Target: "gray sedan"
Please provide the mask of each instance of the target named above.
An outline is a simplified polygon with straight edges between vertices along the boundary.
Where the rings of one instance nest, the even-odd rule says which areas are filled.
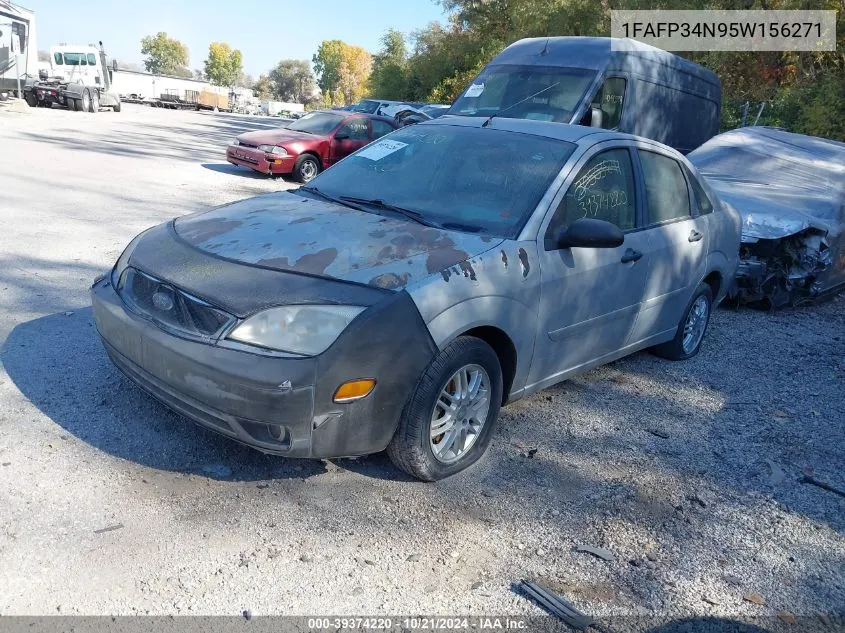
[[[273,193],[171,221],[144,232],[130,243],[111,271],[92,286],[96,325],[111,359],[128,377],[166,404],[200,424],[267,453],[314,458],[360,455],[385,450],[399,468],[426,481],[457,473],[482,457],[491,440],[501,406],[601,364],[648,347],[668,359],[687,359],[699,351],[713,306],[723,298],[738,266],[739,217],[720,202],[682,155],[658,143],[600,129],[524,120],[447,118],[404,128],[354,153],[297,191]]]

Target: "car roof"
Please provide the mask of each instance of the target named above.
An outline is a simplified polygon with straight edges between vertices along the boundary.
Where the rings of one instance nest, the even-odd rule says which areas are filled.
[[[589,136],[588,144],[592,144],[609,140],[635,140],[662,147],[674,152],[671,148],[654,141],[626,133],[610,130],[563,123],[501,117],[494,117],[490,119],[482,117],[451,116],[447,114],[439,118],[424,122],[417,125],[440,125],[494,129],[527,134],[576,143],[580,143]],[[485,126],[487,120],[491,121]]]
[[[690,73],[717,85],[719,80],[712,71],[691,61],[669,52],[631,39],[603,37],[566,36],[556,37],[526,38],[513,43],[491,60],[490,65],[504,64],[572,67],[596,70],[603,70],[612,62],[626,58],[637,58]]]

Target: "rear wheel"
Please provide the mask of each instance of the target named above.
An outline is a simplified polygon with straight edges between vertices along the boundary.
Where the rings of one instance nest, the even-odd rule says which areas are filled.
[[[398,468],[415,477],[427,481],[439,480],[454,474],[472,465],[483,456],[492,438],[502,400],[503,385],[501,368],[496,354],[488,344],[476,337],[464,336],[455,340],[436,356],[424,373],[404,409],[396,432],[387,449],[390,459]]]
[[[77,100],[77,110],[82,110],[80,111],[86,112],[90,111],[91,105],[91,94],[87,88],[83,90],[82,96],[82,100]],[[81,101],[81,109],[79,106]]]
[[[99,94],[97,90],[90,90],[90,97],[89,112],[94,113],[99,112],[99,105],[100,107],[99,98]]]
[[[675,337],[670,341],[654,347],[652,351],[659,356],[672,360],[684,360],[695,356],[699,351],[708,325],[712,307],[713,296],[711,287],[705,283],[701,283],[690,301],[679,324]]]
[[[292,174],[295,179],[302,183],[307,183],[319,174],[321,170],[320,164],[316,157],[310,154],[302,154],[296,160]]]
[[[118,96],[116,103],[113,107],[113,111],[116,112],[120,112],[121,110],[121,102]]]
[[[73,111],[79,111],[81,108],[81,100],[71,98],[67,98],[66,101],[68,108]]]

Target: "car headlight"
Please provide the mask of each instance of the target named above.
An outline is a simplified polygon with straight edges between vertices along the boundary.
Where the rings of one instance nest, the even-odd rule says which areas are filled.
[[[257,149],[264,152],[283,156],[288,154],[287,150],[283,147],[270,145],[259,145]]]
[[[248,318],[234,329],[227,338],[234,341],[273,350],[312,356],[322,353],[332,344],[355,317],[366,308],[358,306],[311,305],[292,305],[268,309]]]
[[[112,286],[116,289],[118,289],[118,284],[121,276],[128,266],[131,255],[142,237],[149,229],[147,229],[139,234],[128,244],[119,257],[114,266],[111,273],[111,280]]]
[[[239,146],[240,143],[238,139],[236,138],[230,142],[231,147],[232,146]]]

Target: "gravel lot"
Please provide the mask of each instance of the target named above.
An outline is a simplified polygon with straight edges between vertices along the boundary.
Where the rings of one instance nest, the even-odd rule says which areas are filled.
[[[267,125],[266,120],[126,106],[122,113],[81,114],[61,110],[0,114],[0,614],[345,614],[539,614],[540,610],[514,590],[513,583],[528,577],[563,593],[584,611],[595,616],[654,615],[664,618],[840,614],[845,615],[845,498],[797,480],[811,467],[818,479],[845,490],[845,298],[773,314],[722,309],[715,314],[702,354],[689,362],[671,363],[642,352],[507,407],[488,459],[469,472],[435,485],[409,481],[392,468],[385,456],[325,462],[291,461],[262,455],[194,426],[140,392],[111,365],[94,333],[88,290],[93,277],[113,264],[123,246],[140,230],[174,216],[247,196],[294,185],[232,167],[223,161],[224,145],[237,133]],[[612,561],[575,550],[582,545],[605,548]],[[766,599],[762,606],[743,599],[754,591]]]

